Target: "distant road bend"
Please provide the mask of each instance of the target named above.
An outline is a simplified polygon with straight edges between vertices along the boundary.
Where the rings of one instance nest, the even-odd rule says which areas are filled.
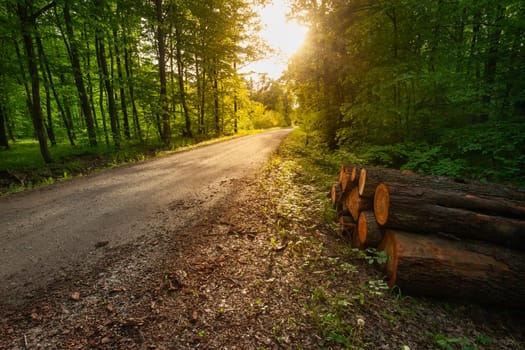
[[[291,130],[287,129],[268,132],[239,138],[196,149],[109,170],[89,176],[78,178],[38,189],[0,198],[0,298],[7,299],[19,297],[49,283],[65,269],[76,265],[90,263],[90,259],[104,258],[94,252],[100,243],[113,247],[129,243],[140,236],[154,231],[182,227],[192,218],[187,215],[178,215],[175,203],[190,201],[204,205],[211,205],[235,190],[235,181],[254,174],[260,168]]]

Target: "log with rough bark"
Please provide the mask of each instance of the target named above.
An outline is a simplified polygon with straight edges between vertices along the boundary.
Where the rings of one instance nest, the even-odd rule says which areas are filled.
[[[351,165],[342,165],[339,177],[343,192],[348,192],[355,186],[357,186],[358,182],[359,169],[355,166]]]
[[[359,214],[363,211],[368,210],[373,208],[373,198],[368,198],[360,196],[358,192],[358,188],[354,187],[350,192],[346,198],[346,205],[352,217],[357,221],[359,217]]]
[[[412,184],[407,184],[387,182],[383,182],[375,189],[380,191],[381,200],[387,200],[390,193],[395,195],[395,197],[402,197],[411,198],[415,204],[422,203],[433,204],[451,208],[459,208],[489,215],[525,219],[525,203],[511,200],[505,198],[492,196],[482,196],[465,192],[443,188],[437,185],[432,186],[419,186]]]
[[[461,208],[452,208],[433,203],[422,196],[409,196],[390,191],[388,185],[381,184],[377,187],[374,199],[374,211],[378,224],[386,228],[432,233],[441,233],[452,234],[461,238],[474,239],[506,246],[513,248],[525,250],[525,220],[504,217],[479,213]]]
[[[461,242],[443,239],[432,235],[423,235],[399,231],[387,230],[383,240],[378,249],[386,252],[387,256],[386,270],[390,286],[398,285],[404,293],[430,296],[459,298],[477,301],[483,303],[506,305],[513,308],[525,308],[525,252],[495,246],[480,242]]]
[[[521,202],[525,202],[525,189],[519,188],[515,186],[490,183],[491,184],[474,181],[467,181],[441,176],[435,176],[406,173],[397,170],[384,168],[372,168],[369,167],[361,169],[359,177],[359,195],[366,197],[373,197],[376,188],[381,182],[405,184],[411,186],[419,187],[438,188],[442,190],[456,191],[477,196],[507,198],[505,199]]]
[[[360,213],[359,218],[357,224],[357,230],[354,234],[354,237],[352,241],[352,246],[361,250],[370,247],[377,247],[383,239],[383,231],[377,223],[375,219],[374,213],[371,211],[364,211]]]
[[[340,183],[337,183],[333,184],[330,192],[330,196],[332,204],[334,207],[335,208],[340,201],[341,200],[342,192],[341,184]]]

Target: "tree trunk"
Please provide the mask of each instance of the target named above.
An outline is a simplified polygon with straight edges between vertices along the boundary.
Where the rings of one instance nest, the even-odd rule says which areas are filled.
[[[160,91],[160,104],[162,116],[161,115],[162,123],[162,135],[161,133],[162,140],[165,145],[171,145],[171,136],[169,112],[168,106],[167,93],[166,63],[165,42],[165,35],[163,27],[164,23],[162,4],[162,0],[155,0],[157,22],[157,39],[159,67]]]
[[[493,216],[475,212],[460,208],[451,208],[432,203],[423,196],[404,196],[388,190],[385,184],[378,186],[374,203],[374,210],[377,222],[382,226],[388,228],[431,233],[442,233],[455,235],[461,238],[474,239],[520,249],[525,249],[525,221],[517,219],[498,216]]]
[[[383,238],[383,232],[380,227],[377,223],[375,219],[374,213],[371,211],[364,211],[360,213],[359,218],[357,222],[357,230],[354,237],[353,241],[353,247],[357,248],[362,250],[369,247],[377,247],[381,242]]]
[[[110,144],[106,117],[104,103],[104,84],[103,80],[99,80],[99,106],[101,114],[102,121],[105,140],[106,145],[109,146]]]
[[[176,56],[178,77],[178,81],[180,97],[181,102],[183,110],[185,123],[185,127],[183,131],[183,135],[187,137],[192,137],[191,127],[191,123],[188,106],[187,104],[184,80],[184,65],[182,53],[182,37],[181,33],[180,24],[176,22],[175,26],[176,44]]]
[[[88,132],[89,144],[93,147],[97,145],[96,134],[94,126],[94,122],[89,103],[88,97],[84,83],[80,62],[80,58],[72,24],[72,19],[70,13],[70,6],[71,0],[65,0],[63,10],[64,19],[66,27],[66,31],[69,39],[69,45],[70,57],[74,78],[81,104],[82,112],[84,116]]]
[[[424,236],[407,232],[387,230],[379,248],[387,253],[386,273],[389,279],[388,283],[392,288],[395,284],[400,287],[404,293],[428,296],[458,298],[476,301],[482,303],[506,305],[513,308],[523,308],[525,304],[525,253],[513,250],[490,245],[480,242],[460,242],[443,239],[433,236]]]
[[[41,106],[39,73],[32,34],[36,31],[36,19],[33,13],[29,13],[28,8],[19,3],[17,6],[17,13],[22,25],[22,35],[31,83],[31,96],[27,96],[30,103],[30,108],[33,125],[39,144],[41,155],[46,163],[51,163],[52,159],[48,147],[46,134]]]
[[[491,98],[494,93],[494,84],[496,77],[496,73],[501,32],[502,32],[501,23],[504,17],[504,13],[505,9],[500,5],[496,5],[496,17],[494,25],[494,29],[489,36],[489,43],[488,58],[485,64],[484,81],[485,79],[484,93],[482,97],[482,105],[483,111],[480,116],[480,122],[485,122],[489,120],[491,106],[490,108]]]
[[[215,67],[214,70],[213,80],[214,100],[214,105],[215,127],[215,133],[217,137],[221,134],[220,121],[219,99],[218,82],[218,76],[217,67]]]
[[[47,135],[50,141],[52,146],[56,146],[57,143],[56,140],[54,131],[52,114],[51,99],[49,84],[45,74],[43,74],[44,80],[44,87],[46,102],[46,116],[47,122],[46,127]]]
[[[124,50],[125,65],[126,77],[127,75],[129,90],[129,94],[131,102],[134,127],[135,134],[136,134],[142,143],[143,139],[142,132],[138,115],[138,111],[136,105],[135,97],[134,92],[134,88],[133,83],[134,85],[133,74],[131,64],[131,59],[130,54],[126,46]]]
[[[98,57],[98,61],[100,69],[102,75],[101,79],[104,83],[105,90],[107,95],[110,123],[113,141],[115,146],[115,148],[119,149],[121,144],[120,133],[118,125],[118,118],[114,94],[113,88],[110,79],[110,74],[108,70],[104,41],[103,37],[97,34],[96,41]]]
[[[3,106],[0,102],[0,147],[4,147],[5,149],[9,149],[9,144],[6,129],[6,119],[4,115],[4,111]]]
[[[119,81],[119,85],[121,107],[123,119],[124,129],[124,134],[127,140],[131,138],[127,108],[126,95],[125,90],[125,86],[123,77],[123,73],[120,54],[117,32],[114,28],[113,35],[114,37],[115,53],[117,68],[117,74]]]
[[[54,99],[67,132],[68,140],[73,147],[75,144],[74,140],[73,127],[69,122],[66,116],[65,112],[54,84],[53,79],[47,59],[40,37],[37,37],[37,44],[41,57],[42,65],[43,63],[45,73],[44,74],[47,78],[46,80],[53,94]]]

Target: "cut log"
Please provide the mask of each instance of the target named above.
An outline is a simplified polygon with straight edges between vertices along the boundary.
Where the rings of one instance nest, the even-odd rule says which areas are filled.
[[[359,214],[363,211],[367,210],[372,209],[373,205],[373,198],[367,198],[360,196],[358,192],[359,192],[357,187],[354,187],[346,198],[346,205],[352,217],[357,221],[359,218]]]
[[[398,170],[383,168],[362,168],[359,177],[359,194],[364,197],[373,197],[374,192],[379,183],[396,183],[419,187],[438,188],[442,190],[447,190],[470,194],[476,196],[507,198],[505,199],[521,202],[525,202],[525,189],[519,188],[515,186],[490,183],[491,184],[472,181],[466,182],[466,181],[440,176],[435,176],[415,174],[404,174]]]
[[[425,236],[407,232],[387,230],[384,238],[379,248],[387,253],[386,271],[388,278],[388,283],[391,287],[395,285],[399,286],[403,293],[438,297],[457,298],[472,300],[482,303],[505,305],[514,308],[525,308],[525,253],[480,242],[460,242],[443,239],[435,236]]]
[[[355,166],[347,165],[343,165],[341,169],[340,176],[340,181],[342,188],[343,192],[348,192],[355,186],[357,186],[358,182],[358,168]]]
[[[354,168],[354,165],[344,164],[340,166],[341,167],[339,175],[339,182],[341,182],[342,183],[344,175],[345,176],[347,175],[345,174],[351,173],[353,168]]]
[[[357,225],[357,230],[355,234],[355,239],[353,239],[353,247],[358,248],[362,250],[369,247],[377,247],[381,242],[383,238],[383,233],[380,227],[377,223],[375,219],[374,213],[371,211],[364,211],[360,213],[359,218]]]
[[[332,204],[334,207],[334,209],[339,202],[341,200],[342,192],[341,184],[340,183],[336,183],[334,184],[333,184],[330,192],[330,196]]]
[[[361,169],[358,182],[359,195],[366,198],[373,198],[376,187],[380,183],[385,181],[403,183],[408,180],[403,179],[408,176],[412,176],[414,174],[404,174],[398,170],[386,168],[372,168],[369,167]]]
[[[374,212],[379,225],[387,228],[430,233],[441,233],[452,234],[461,238],[474,239],[506,246],[513,248],[525,250],[525,220],[488,215],[458,208],[449,208],[428,202],[424,197],[411,197],[400,195],[388,189],[387,185],[381,184],[377,188],[374,200]]]
[[[424,187],[411,184],[406,184],[387,182],[383,182],[375,189],[381,191],[380,200],[387,200],[389,196],[384,192],[395,194],[396,197],[403,197],[412,198],[415,204],[420,203],[434,204],[446,207],[465,209],[489,215],[525,219],[525,203],[492,196],[480,196],[464,192],[454,190],[444,189],[436,185],[431,187],[427,186]],[[377,204],[383,206],[388,206],[388,203]]]

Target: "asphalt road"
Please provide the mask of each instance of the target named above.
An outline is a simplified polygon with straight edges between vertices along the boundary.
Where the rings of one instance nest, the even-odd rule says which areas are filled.
[[[41,188],[0,198],[0,298],[9,299],[41,288],[61,274],[66,273],[72,266],[89,264],[90,260],[103,258],[99,246],[114,247],[132,242],[137,237],[184,226],[206,206],[210,206],[236,189],[236,180],[252,175],[262,167],[269,156],[292,130],[278,130],[244,137],[102,172]]]

